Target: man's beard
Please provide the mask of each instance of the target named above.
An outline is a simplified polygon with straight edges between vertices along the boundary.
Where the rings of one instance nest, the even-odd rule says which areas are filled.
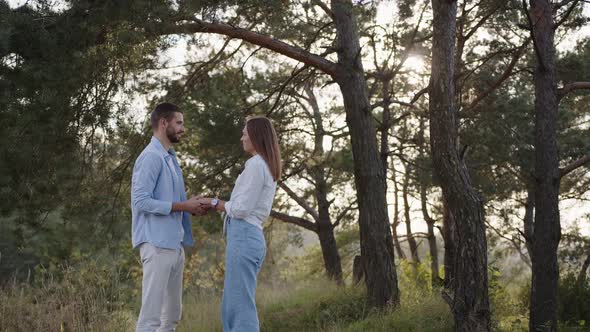
[[[176,132],[171,128],[167,128],[166,133],[167,137],[171,143],[178,143],[180,142],[180,138]]]

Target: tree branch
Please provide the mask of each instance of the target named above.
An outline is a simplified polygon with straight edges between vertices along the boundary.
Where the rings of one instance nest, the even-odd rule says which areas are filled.
[[[294,200],[308,213],[313,217],[315,221],[319,220],[319,216],[317,212],[312,208],[309,205],[304,199],[298,196],[283,182],[279,182],[278,184],[280,188],[282,188],[287,194],[290,197]]]
[[[571,14],[576,5],[579,3],[579,0],[575,0],[573,4],[571,5],[558,22],[555,23],[554,28],[555,29],[556,29],[564,23],[566,23],[565,22]]]
[[[317,233],[318,231],[317,226],[315,223],[303,218],[291,216],[274,210],[271,210],[270,216],[276,219],[299,226],[314,232]]]
[[[522,0],[522,7],[528,22],[532,41],[533,42],[534,52],[537,58],[539,65],[540,66],[542,70],[546,70],[546,66],[541,55],[541,53],[537,42],[535,36],[534,29],[534,25],[532,21],[528,7],[526,3],[526,0]]]
[[[410,103],[398,100],[390,99],[386,102],[393,104],[397,104],[402,106],[406,106],[414,109],[418,109],[419,108],[411,103]],[[372,105],[371,104],[371,109],[374,109],[378,107],[383,107],[386,101],[382,101],[376,103]]]
[[[187,92],[188,88],[193,86],[196,79],[201,74],[208,71],[213,66],[217,64],[222,60],[221,57],[224,53],[226,48],[231,40],[231,38],[227,38],[219,51],[210,59],[197,66],[190,69],[188,77],[185,82],[183,86],[179,87],[176,92],[172,93],[169,100],[173,100],[181,97]],[[223,58],[230,58],[238,52],[242,45],[240,45],[233,51],[229,55]]]
[[[509,78],[512,74],[514,68],[524,53],[528,44],[531,40],[531,38],[527,38],[523,44],[518,48],[511,61],[504,71],[502,75],[491,85],[489,89],[485,91],[475,98],[475,100],[467,107],[467,111],[471,110],[491,93],[502,85],[503,82]]]
[[[163,24],[156,28],[157,34],[161,35],[182,34],[207,33],[219,34],[246,41],[281,54],[310,66],[317,68],[330,76],[335,77],[339,69],[338,65],[316,54],[306,51],[302,48],[290,45],[282,41],[241,28],[232,26],[224,23],[217,23],[205,22],[191,17],[192,23],[170,24]]]
[[[590,89],[590,82],[573,82],[575,83],[570,83],[559,89],[558,90],[558,100],[561,100],[567,94],[572,91],[582,89]]]
[[[290,82],[297,76],[306,69],[309,67],[305,65],[299,69],[293,71],[293,72],[289,78],[282,84],[279,90],[278,96],[276,97],[275,102],[271,108],[266,112],[266,116],[269,117],[272,112],[276,109],[279,103],[281,97],[285,89]]]
[[[313,3],[321,8],[327,15],[333,19],[334,19],[334,14],[330,8],[324,3],[320,0],[312,0]]]
[[[562,178],[566,175],[578,168],[590,162],[590,154],[576,160],[564,167],[560,169],[560,178]]]
[[[530,268],[532,267],[531,265],[530,258],[526,253],[522,251],[520,243],[513,238],[510,238],[503,234],[503,232],[498,229],[494,227],[488,222],[486,222],[486,227],[490,228],[491,229],[501,238],[508,241],[512,246],[519,254],[520,257],[525,264]],[[521,232],[521,231],[517,229],[517,231]]]
[[[333,225],[333,228],[337,227],[340,223],[343,218],[347,215],[350,210],[356,209],[359,207],[355,205],[356,201],[355,199],[355,202],[354,202],[340,212],[335,221]]]
[[[503,6],[503,3],[501,3],[493,9],[491,10],[479,20],[473,28],[472,28],[464,37],[465,42],[467,40],[474,35],[477,30],[497,11]]]
[[[396,67],[392,71],[393,78],[398,74],[402,67],[409,57],[412,50],[416,42],[415,39],[418,33],[420,25],[421,25],[424,14],[429,5],[429,1],[425,1],[424,5],[422,9],[418,20],[415,26],[413,31],[409,42],[405,49],[400,61]]]
[[[417,93],[415,95],[410,102],[410,104],[414,104],[420,97],[428,92],[429,88],[429,86],[428,86],[424,88]]]

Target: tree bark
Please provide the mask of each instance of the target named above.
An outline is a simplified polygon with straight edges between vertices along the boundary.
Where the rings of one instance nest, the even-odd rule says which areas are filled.
[[[322,252],[325,267],[328,278],[335,281],[339,285],[343,284],[342,274],[341,261],[333,231],[333,226],[327,219],[327,222],[323,222],[321,216],[318,225],[318,235]]]
[[[479,195],[472,186],[465,164],[459,155],[457,143],[458,137],[458,118],[454,100],[454,60],[455,30],[457,5],[456,1],[440,0],[433,0],[433,27],[432,70],[429,88],[430,103],[429,108],[430,113],[431,145],[434,167],[453,221],[452,236],[455,256],[453,262],[453,276],[451,294],[446,297],[453,314],[457,331],[490,331],[490,313],[488,293],[487,258],[483,203]]]
[[[451,293],[454,288],[453,284],[455,279],[454,267],[455,257],[456,256],[455,251],[456,251],[455,244],[454,236],[455,232],[454,227],[455,223],[446,201],[443,196],[442,202],[443,204],[443,225],[442,232],[444,243],[444,272],[445,276],[444,281],[444,286],[447,291]]]
[[[557,146],[557,110],[558,104],[555,69],[554,24],[552,14],[552,6],[549,0],[531,0],[530,21],[532,25],[532,35],[537,61],[534,71],[535,95],[535,217],[531,256],[532,270],[530,313],[529,327],[531,331],[557,331],[557,293],[559,274],[557,258],[557,250],[561,235],[558,201],[560,181],[560,175]]]
[[[365,272],[365,280],[369,305],[379,307],[399,303],[399,291],[397,285],[397,277],[394,262],[394,253],[392,237],[387,215],[387,206],[385,196],[385,178],[378,151],[376,137],[376,131],[371,113],[363,67],[360,58],[361,51],[359,41],[358,30],[351,0],[331,0],[331,7],[336,28],[339,72],[334,76],[343,96],[346,119],[350,134],[354,162],[355,184],[358,199],[361,254]]]

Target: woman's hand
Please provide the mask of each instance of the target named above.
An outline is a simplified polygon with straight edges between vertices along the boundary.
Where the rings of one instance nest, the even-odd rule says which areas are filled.
[[[205,197],[202,197],[197,199],[197,201],[204,207],[210,208],[212,207],[211,204],[212,198]]]
[[[218,199],[218,203],[214,208],[211,203],[214,198],[206,197],[198,197],[200,198],[195,198],[203,208],[210,209],[215,209],[216,211],[223,212],[225,211],[225,201]]]

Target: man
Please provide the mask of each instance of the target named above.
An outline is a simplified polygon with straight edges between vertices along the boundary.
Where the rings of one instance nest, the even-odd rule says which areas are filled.
[[[138,157],[133,170],[131,196],[132,218],[132,241],[134,249],[139,247],[143,270],[142,293],[142,305],[137,324],[136,331],[174,331],[181,317],[182,305],[182,281],[185,258],[183,246],[193,246],[193,241],[189,214],[203,215],[207,210],[195,199],[187,200],[183,178],[175,153],[171,146],[179,142],[184,131],[183,114],[175,104],[163,103],[158,105],[151,114],[151,123],[153,134],[151,141]]]

